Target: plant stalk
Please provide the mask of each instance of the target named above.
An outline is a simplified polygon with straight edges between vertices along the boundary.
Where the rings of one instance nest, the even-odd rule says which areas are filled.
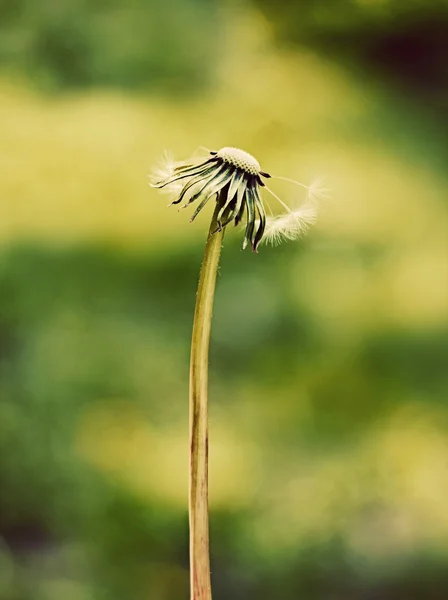
[[[212,313],[217,272],[224,233],[224,229],[217,231],[217,217],[221,204],[218,196],[206,243],[199,281],[194,316],[190,364],[190,450],[189,495],[190,557],[190,568],[191,600],[211,600],[210,560],[209,553],[208,481],[208,358]]]

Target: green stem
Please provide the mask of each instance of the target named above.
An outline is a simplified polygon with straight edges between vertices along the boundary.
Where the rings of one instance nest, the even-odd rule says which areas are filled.
[[[217,228],[217,220],[220,204],[218,197],[205,248],[203,261],[200,274],[193,325],[190,367],[190,456],[189,499],[191,600],[211,600],[210,562],[209,553],[208,485],[208,359],[212,312],[217,272],[221,250],[224,230],[213,233]]]

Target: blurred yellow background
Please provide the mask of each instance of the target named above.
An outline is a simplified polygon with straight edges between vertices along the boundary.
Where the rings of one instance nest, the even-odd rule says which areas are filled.
[[[333,53],[327,32],[368,31],[379,44],[401,13],[395,1],[336,3],[346,19],[343,26],[329,2],[305,3],[301,31],[291,27],[298,9],[281,1],[277,17],[270,2],[205,4],[196,0],[177,0],[177,11],[158,2],[105,8],[101,3],[49,2],[39,8],[23,0],[13,14],[4,7],[0,54],[6,61],[0,77],[0,420],[0,597],[5,600],[175,599],[188,597],[187,524],[188,405],[188,351],[195,292],[209,212],[190,225],[188,213],[166,208],[167,200],[147,185],[147,176],[166,149],[182,160],[201,147],[238,146],[255,155],[266,171],[308,183],[323,174],[331,197],[323,201],[318,222],[306,239],[276,247],[263,246],[258,255],[241,251],[241,234],[228,227],[215,303],[211,350],[210,443],[212,577],[216,599],[443,598],[447,597],[448,515],[448,199],[446,126],[439,110],[446,88],[421,96],[414,81],[372,68],[354,40],[350,55]],[[290,206],[303,200],[298,187],[275,180],[271,186]],[[447,4],[434,3],[435,23],[445,23]],[[418,2],[420,23],[433,14]],[[405,53],[402,73],[413,58]]]

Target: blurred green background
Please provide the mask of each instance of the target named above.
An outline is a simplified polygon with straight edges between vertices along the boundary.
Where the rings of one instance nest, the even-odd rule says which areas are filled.
[[[211,548],[215,600],[313,600],[440,599],[448,597],[448,119],[448,2],[422,0],[208,1],[1,0],[0,15],[0,600],[177,600],[188,597],[187,474],[188,455],[188,363],[193,304],[209,214],[189,225],[189,214],[166,208],[166,199],[147,186],[146,176],[166,148],[182,159],[199,147],[238,146],[256,155],[265,171],[308,182],[323,174],[332,199],[324,201],[318,224],[306,239],[255,253],[241,251],[241,234],[228,228],[218,284],[211,345]],[[289,205],[302,200],[299,188],[279,180],[271,185]]]

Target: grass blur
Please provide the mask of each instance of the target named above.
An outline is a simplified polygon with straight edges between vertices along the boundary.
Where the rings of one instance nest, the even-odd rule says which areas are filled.
[[[307,182],[324,173],[331,194],[311,235],[299,243],[261,249],[259,255],[240,251],[241,236],[229,229],[226,236],[212,330],[210,455],[212,572],[215,598],[304,598],[444,598],[447,592],[448,520],[448,411],[447,407],[448,251],[447,178],[440,166],[441,142],[432,126],[383,87],[359,80],[308,50],[277,47],[268,21],[254,9],[222,11],[226,40],[210,87],[192,96],[96,88],[54,94],[37,89],[19,77],[4,74],[0,82],[0,246],[0,478],[0,597],[9,600],[173,599],[187,596],[188,353],[195,291],[207,226],[204,213],[190,226],[187,211],[167,210],[165,199],[147,186],[146,176],[166,147],[182,159],[202,145],[215,149],[232,144],[253,153],[266,171]],[[289,205],[301,200],[297,187],[278,181],[271,185]]]

